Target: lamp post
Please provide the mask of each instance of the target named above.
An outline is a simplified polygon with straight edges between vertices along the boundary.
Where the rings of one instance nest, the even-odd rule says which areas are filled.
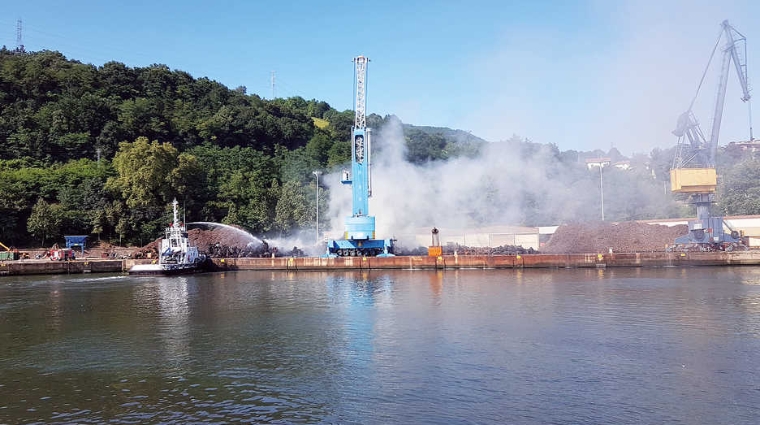
[[[599,165],[600,173],[600,184],[601,206],[601,220],[603,221],[605,220],[604,213],[604,201],[603,180],[603,169],[604,163],[600,161],[600,167]]]
[[[317,170],[312,172],[316,178],[316,238],[317,246],[320,242],[319,223],[319,177],[322,173],[321,171]]]

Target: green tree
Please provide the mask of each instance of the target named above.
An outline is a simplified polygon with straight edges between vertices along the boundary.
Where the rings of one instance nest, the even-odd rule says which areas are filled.
[[[282,235],[291,235],[297,228],[306,227],[313,221],[313,216],[302,185],[296,181],[288,181],[283,186],[276,206],[275,225]]]
[[[169,179],[169,183],[176,193],[176,196],[186,199],[196,199],[201,200],[205,199],[206,193],[206,172],[198,158],[191,154],[187,153],[180,153],[177,157],[176,167],[171,172]]]
[[[326,166],[329,160],[330,154],[330,150],[333,145],[333,141],[329,138],[329,134],[324,131],[317,131],[305,146],[306,155],[316,163],[321,168]]]
[[[296,181],[302,184],[307,184],[313,177],[312,172],[321,168],[320,163],[309,155],[304,148],[292,150],[288,150],[284,148],[279,148],[275,160],[279,163],[280,173],[282,181]]]
[[[116,230],[121,236],[127,236],[130,240],[143,242],[155,238],[164,224],[162,216],[173,198],[178,196],[176,184],[187,180],[185,173],[195,168],[189,166],[183,169],[179,167],[177,150],[167,143],[149,142],[147,138],[141,137],[132,143],[123,142],[113,161],[116,176],[108,178],[105,189],[111,190],[125,203],[127,214],[118,218]]]
[[[341,112],[334,110],[330,110],[324,113],[323,118],[329,122],[328,130],[330,130],[331,138],[335,140],[351,140],[351,130],[355,121],[355,115],[354,111],[348,110]]]
[[[164,205],[169,202],[174,195],[172,186],[173,172],[177,166],[178,151],[168,143],[161,144],[157,141],[150,142],[144,137],[140,137],[133,143],[125,142],[121,143],[119,151],[114,158],[113,163],[117,176],[108,179],[107,187],[116,190],[126,202],[127,206],[131,208],[151,208]],[[179,181],[181,176],[174,176],[174,181]]]
[[[406,134],[407,150],[407,160],[412,163],[417,164],[422,164],[431,161],[448,159],[448,154],[446,151],[447,141],[441,133],[429,134],[419,130],[411,130]]]
[[[719,181],[718,196],[718,207],[725,215],[753,215],[760,214],[760,161],[755,159],[746,159],[723,173]]]
[[[338,141],[331,146],[329,151],[326,165],[327,169],[332,169],[337,167],[351,162],[351,141]]]
[[[60,206],[56,204],[50,204],[40,197],[32,209],[31,214],[27,222],[27,228],[30,234],[41,239],[41,245],[45,247],[45,240],[51,238],[56,238],[61,235],[60,231],[63,220],[63,215]]]

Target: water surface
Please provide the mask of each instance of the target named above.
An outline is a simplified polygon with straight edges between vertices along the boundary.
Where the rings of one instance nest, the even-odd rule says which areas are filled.
[[[317,272],[236,272],[165,278],[112,275],[82,275],[0,278],[0,423],[463,423],[606,423],[760,424],[760,269],[725,267],[593,270],[508,270]]]

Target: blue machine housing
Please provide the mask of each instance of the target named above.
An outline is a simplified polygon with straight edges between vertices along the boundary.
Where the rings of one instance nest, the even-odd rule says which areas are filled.
[[[88,236],[84,235],[66,235],[64,237],[66,241],[66,248],[72,248],[70,249],[79,248],[82,256],[84,254],[84,248],[85,248]]]
[[[352,186],[352,213],[353,217],[359,217],[368,215],[369,209],[369,196],[371,195],[369,187],[369,157],[367,154],[371,129],[354,129],[353,136],[352,163],[352,172],[348,179],[343,179],[341,182]],[[371,221],[372,228],[371,231],[374,232],[374,217]],[[349,231],[347,222],[347,226],[346,231]]]
[[[352,186],[352,216],[346,217],[344,239],[328,240],[327,247],[327,256],[331,257],[346,256],[393,256],[393,239],[375,239],[375,217],[368,215],[370,191],[369,178],[369,170],[370,160],[369,156],[371,129],[354,129],[353,136],[352,163],[352,171],[350,175],[344,171],[341,183]]]
[[[371,216],[354,216],[345,218],[345,232],[344,239],[352,239],[361,240],[374,239],[375,235],[375,217]]]

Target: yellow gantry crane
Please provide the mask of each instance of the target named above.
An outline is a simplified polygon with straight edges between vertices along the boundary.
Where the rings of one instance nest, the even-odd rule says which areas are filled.
[[[697,218],[689,222],[689,233],[675,240],[677,246],[696,247],[703,250],[732,250],[738,247],[746,248],[742,236],[725,223],[722,216],[711,216],[710,206],[714,201],[717,184],[716,161],[718,142],[730,67],[733,62],[743,93],[742,101],[748,104],[750,119],[749,129],[750,140],[754,140],[752,133],[750,98],[747,75],[746,38],[725,20],[721,23],[721,30],[694,97],[688,109],[679,117],[676,128],[672,133],[679,138],[675,158],[670,173],[672,192],[689,194],[691,203],[696,204]],[[693,106],[711,63],[719,46],[722,52],[722,64],[710,138],[706,139],[692,111]]]

